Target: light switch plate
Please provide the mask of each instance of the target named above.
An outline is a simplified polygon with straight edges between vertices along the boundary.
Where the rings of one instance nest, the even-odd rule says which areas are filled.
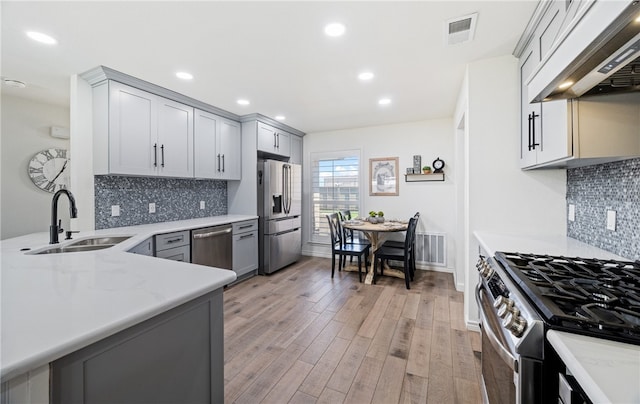
[[[149,213],[155,213],[156,211],[156,204],[154,203],[149,203]]]
[[[200,208],[201,210],[205,209],[205,201],[200,201]]]
[[[574,220],[575,222],[575,205],[573,204],[569,204],[568,207],[568,220],[573,222]]]
[[[612,210],[607,210],[607,224],[606,226],[607,230],[615,231],[616,229],[616,211]]]
[[[120,206],[118,205],[112,205],[111,208],[111,216],[120,216]]]

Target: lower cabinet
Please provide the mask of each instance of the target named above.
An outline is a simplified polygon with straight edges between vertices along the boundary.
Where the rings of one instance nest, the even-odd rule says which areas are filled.
[[[188,230],[178,232],[155,235],[155,255],[156,257],[186,262],[191,262],[190,239],[190,231]]]
[[[51,364],[51,403],[91,403],[224,403],[224,388],[223,307],[222,290],[218,289],[59,359]]]
[[[232,249],[233,262],[232,267],[238,278],[254,272],[258,269],[258,224],[257,219],[233,223],[233,251]]]

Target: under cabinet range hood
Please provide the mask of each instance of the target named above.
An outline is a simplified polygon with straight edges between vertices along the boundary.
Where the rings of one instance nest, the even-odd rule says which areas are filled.
[[[580,20],[569,34],[542,63],[539,70],[528,84],[529,98],[534,102],[591,95],[606,94],[614,92],[640,91],[640,0],[612,1],[601,0],[595,2],[587,14]]]

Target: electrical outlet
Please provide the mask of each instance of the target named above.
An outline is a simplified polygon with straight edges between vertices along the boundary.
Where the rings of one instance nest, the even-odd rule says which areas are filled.
[[[612,210],[607,210],[607,222],[606,226],[607,230],[615,231],[616,229],[616,211]]]
[[[569,204],[568,207],[568,220],[573,222],[574,220],[575,222],[575,205],[573,204]]]
[[[205,201],[200,201],[200,209],[203,210],[205,209]]]
[[[111,208],[111,217],[120,216],[120,206],[118,205],[112,205]]]
[[[155,213],[156,211],[156,204],[154,203],[149,203],[149,213]]]

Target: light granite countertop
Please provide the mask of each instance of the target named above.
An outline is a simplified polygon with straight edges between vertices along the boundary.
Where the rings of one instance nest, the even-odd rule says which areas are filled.
[[[50,246],[47,231],[0,241],[1,316],[0,373],[2,382],[52,361],[234,281],[237,275],[232,271],[129,253],[127,251],[153,235],[254,219],[258,216],[225,215],[204,218],[83,232],[74,235],[74,240],[62,241],[61,245],[95,236],[119,235],[132,237],[110,248],[87,252],[35,255],[31,254]]]
[[[583,389],[594,403],[612,403],[621,404],[640,403],[640,346],[633,345],[584,336],[576,334],[550,330],[546,337]],[[501,234],[486,232],[473,232],[476,238],[486,253],[492,256],[498,251],[545,254],[573,257],[625,260],[625,258],[586,244],[574,239],[557,235],[523,235]]]

